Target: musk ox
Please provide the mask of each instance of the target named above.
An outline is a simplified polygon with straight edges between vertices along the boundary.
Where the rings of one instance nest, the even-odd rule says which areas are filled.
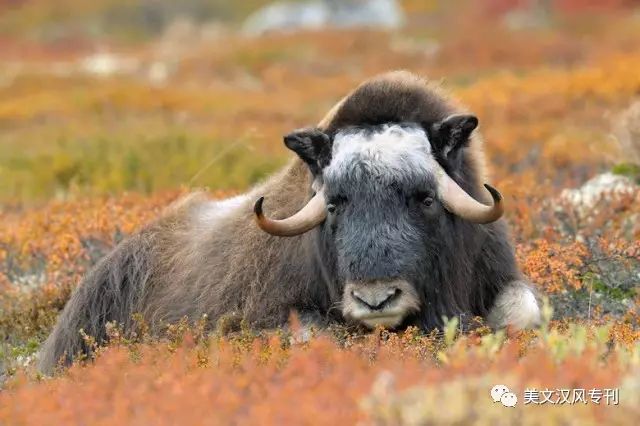
[[[153,333],[161,333],[164,325],[187,317],[194,320],[206,315],[211,327],[223,316],[235,314],[257,329],[285,326],[292,309],[304,320],[321,324],[335,321],[398,328],[414,325],[426,330],[442,326],[443,316],[482,316],[494,327],[513,326],[521,328],[532,326],[539,320],[538,302],[517,266],[502,215],[504,202],[497,190],[486,184],[480,136],[474,131],[479,121],[449,100],[438,87],[407,72],[391,72],[366,81],[336,105],[316,128],[298,130],[284,137],[285,145],[298,156],[271,179],[242,196],[215,202],[198,192],[169,207],[163,216],[121,243],[89,272],[72,295],[40,354],[40,370],[50,372],[59,362],[70,363],[76,354],[89,351],[80,330],[102,343],[107,339],[105,324],[111,320],[131,329],[133,313],[141,314]]]

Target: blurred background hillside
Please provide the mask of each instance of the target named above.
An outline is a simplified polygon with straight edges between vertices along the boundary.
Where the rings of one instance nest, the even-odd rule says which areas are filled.
[[[533,90],[541,104],[548,95],[570,103],[579,81],[567,88],[547,85],[576,73],[595,79],[587,96],[611,89],[617,92],[608,95],[606,110],[623,109],[635,94],[640,32],[640,19],[635,0],[544,0],[436,1],[353,0],[348,2],[317,0],[288,2],[199,0],[89,1],[1,0],[0,9],[0,200],[13,205],[83,194],[111,194],[126,190],[149,193],[162,189],[199,186],[237,190],[257,181],[284,162],[287,155],[280,142],[281,135],[293,128],[314,123],[342,95],[366,77],[391,69],[406,68],[442,82],[479,115],[484,129],[489,130],[489,152],[496,158],[517,155],[508,162],[536,161],[544,146],[566,144],[592,130],[605,117],[592,109],[591,97],[583,97],[577,106],[580,117],[557,117],[563,125],[562,143],[536,107],[528,117],[513,116],[517,102]],[[515,152],[519,134],[500,135],[498,125],[528,120],[539,121],[535,133],[526,136],[536,148]],[[590,162],[615,161],[609,148]],[[608,122],[594,137],[606,139],[610,130]],[[626,75],[612,76],[611,66]],[[585,171],[572,170],[582,180]]]
[[[219,0],[186,0],[179,2],[168,0],[97,0],[89,3],[75,0],[59,0],[54,3],[43,0],[1,0],[2,16],[1,22],[8,35],[33,38],[43,41],[54,42],[104,39],[119,40],[127,42],[147,40],[162,34],[178,19],[186,19],[195,24],[219,23],[237,29],[255,12],[268,6],[280,12],[285,9],[298,11],[298,22],[313,19],[316,23],[320,17],[303,16],[325,8],[340,8],[351,15],[349,19],[364,21],[364,15],[373,16],[372,11],[377,9],[391,15],[395,9],[407,15],[409,24],[418,24],[448,11],[457,15],[468,14],[470,9],[485,16],[499,19],[511,14],[521,14],[520,19],[545,24],[559,14],[589,13],[594,15],[602,12],[631,10],[638,4],[633,0],[488,0],[483,2],[430,0],[349,0],[341,2],[334,0],[291,0],[287,1],[249,0],[230,2]]]

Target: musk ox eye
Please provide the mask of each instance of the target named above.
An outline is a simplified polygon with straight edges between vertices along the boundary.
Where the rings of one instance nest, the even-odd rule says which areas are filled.
[[[331,214],[335,213],[336,209],[336,208],[335,204],[328,204],[326,208],[327,208],[327,211]]]
[[[422,201],[421,201],[423,205],[428,207],[431,206],[434,200],[435,199],[431,196],[427,196],[423,198]]]
[[[431,191],[423,191],[416,193],[414,196],[414,200],[424,206],[427,207],[431,206],[435,200],[434,195]]]

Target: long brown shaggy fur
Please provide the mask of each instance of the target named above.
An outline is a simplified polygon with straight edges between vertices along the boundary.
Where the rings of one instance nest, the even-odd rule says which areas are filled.
[[[203,214],[211,203],[205,193],[196,193],[170,208],[155,222],[124,241],[90,271],[72,295],[40,354],[40,370],[50,373],[60,361],[68,365],[77,353],[90,351],[79,333],[80,328],[103,344],[106,339],[105,324],[109,321],[120,323],[127,329],[132,327],[132,315],[139,312],[155,334],[162,333],[163,324],[175,322],[186,316],[195,321],[206,314],[212,327],[222,315],[235,314],[257,329],[285,325],[291,310],[326,313],[331,312],[331,302],[340,299],[324,283],[317,265],[312,232],[292,238],[275,237],[262,232],[254,223],[252,206],[257,197],[265,196],[265,209],[272,217],[281,218],[295,213],[311,196],[311,176],[306,166],[297,158],[268,181],[254,189],[233,213],[210,221],[202,220]],[[390,121],[434,122],[460,110],[438,88],[406,72],[395,72],[380,76],[364,83],[336,105],[318,125],[329,132],[350,124],[373,124]],[[483,182],[484,162],[479,139],[471,141],[467,182]],[[472,194],[478,195],[478,188],[465,188]]]

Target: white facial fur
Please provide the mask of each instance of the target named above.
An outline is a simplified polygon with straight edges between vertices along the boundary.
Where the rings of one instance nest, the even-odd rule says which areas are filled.
[[[403,174],[410,170],[422,174],[432,173],[436,168],[437,163],[431,154],[431,146],[424,130],[416,127],[408,127],[395,124],[381,126],[380,131],[373,132],[354,130],[348,130],[337,134],[334,139],[331,164],[325,169],[324,173],[329,179],[333,176],[338,176],[353,166],[355,159],[371,168],[382,170],[376,175],[386,175]]]

